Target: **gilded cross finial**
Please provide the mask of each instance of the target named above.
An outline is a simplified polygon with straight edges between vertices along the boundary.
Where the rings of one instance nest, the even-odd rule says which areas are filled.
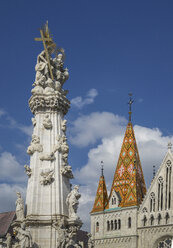
[[[104,166],[104,162],[102,160],[101,162],[101,176],[103,176]]]
[[[128,101],[129,107],[129,122],[131,122],[132,106],[132,105],[134,101],[132,98],[132,93],[127,94],[129,95],[129,103]]]
[[[48,26],[48,20],[45,25],[40,29],[40,33],[41,37],[39,38],[35,38],[36,41],[42,41],[43,43],[44,48],[46,56],[47,62],[48,62],[48,66],[50,74],[52,80],[54,80],[54,78],[52,70],[50,63],[50,59],[49,55],[48,48],[55,48],[56,46],[56,45],[53,41],[51,36],[50,33]]]

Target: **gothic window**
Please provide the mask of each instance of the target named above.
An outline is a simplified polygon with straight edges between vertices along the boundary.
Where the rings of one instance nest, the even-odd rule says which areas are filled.
[[[128,220],[128,228],[131,228],[131,217],[129,217]]]
[[[161,214],[159,212],[158,217],[158,224],[160,224],[161,218]]]
[[[153,191],[150,195],[150,212],[155,212],[155,195]]]
[[[168,211],[165,216],[166,222],[167,225],[168,223],[169,217],[170,217],[168,213]]]
[[[152,215],[151,214],[150,221],[151,227],[154,223],[154,216]]]
[[[114,227],[116,231],[117,229],[117,220],[114,220]]]
[[[158,211],[163,210],[163,177],[160,176],[158,179]]]
[[[113,220],[111,220],[111,229],[112,231],[114,227],[113,223]]]
[[[143,221],[143,225],[146,226],[147,221],[147,217],[144,215]]]
[[[110,229],[110,223],[111,222],[107,221],[107,231],[111,230]]]
[[[122,220],[118,219],[118,229],[121,229],[121,221]]]
[[[165,209],[167,209],[165,210],[170,209],[171,201],[171,168],[172,170],[171,162],[169,159],[166,164],[166,183],[165,198]]]
[[[112,199],[112,205],[115,205],[116,203],[116,197],[113,196]]]
[[[96,222],[96,232],[99,232],[99,222]]]
[[[164,238],[164,240],[158,242],[160,243],[157,244],[157,248],[171,248],[172,242],[172,238],[170,237],[166,237],[168,238]]]

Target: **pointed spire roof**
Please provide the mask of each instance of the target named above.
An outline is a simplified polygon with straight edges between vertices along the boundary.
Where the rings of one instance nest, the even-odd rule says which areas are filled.
[[[121,207],[134,206],[138,206],[141,202],[146,192],[146,187],[145,183],[141,164],[137,146],[134,132],[133,127],[131,122],[131,118],[130,118],[127,126],[120,154],[115,173],[111,190],[110,196],[110,198],[113,191],[114,190],[119,193],[122,199],[120,205]]]
[[[102,165],[101,171],[101,175],[100,177],[98,186],[96,195],[95,200],[92,211],[90,212],[92,213],[97,212],[104,211],[106,205],[108,205],[108,198],[106,185],[105,180],[103,173],[103,167]],[[102,161],[101,163],[103,163]]]

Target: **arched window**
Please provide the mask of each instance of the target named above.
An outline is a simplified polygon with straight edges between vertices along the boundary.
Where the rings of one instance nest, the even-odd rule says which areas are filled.
[[[155,212],[155,194],[153,191],[150,195],[150,212]]]
[[[112,231],[114,227],[113,223],[113,220],[111,220],[111,229]]]
[[[111,222],[107,221],[107,231],[111,230],[110,229],[110,223]]]
[[[167,225],[168,223],[168,221],[170,217],[168,213],[168,211],[165,216],[166,222]]]
[[[172,246],[171,247],[172,243],[172,237],[168,237],[166,238],[165,238],[158,242],[160,243],[157,244],[157,248],[171,248]]]
[[[160,176],[158,179],[158,211],[163,210],[163,177]]]
[[[128,220],[128,228],[131,228],[131,217],[129,217]]]
[[[112,205],[115,205],[116,203],[116,197],[113,196],[112,199]]]
[[[96,232],[99,232],[99,222],[96,222]]]
[[[165,199],[165,210],[170,209],[171,201],[171,168],[172,170],[171,162],[169,159],[166,164],[166,189],[165,194],[166,192]]]
[[[161,214],[159,212],[158,217],[158,224],[160,224],[161,218]]]
[[[121,229],[121,221],[122,220],[118,219],[118,229]]]
[[[146,214],[145,216],[144,214],[143,221],[143,225],[146,226],[147,220]]]
[[[117,229],[117,220],[114,220],[114,227],[116,231]]]
[[[154,223],[154,216],[152,215],[151,214],[150,221],[151,227]]]

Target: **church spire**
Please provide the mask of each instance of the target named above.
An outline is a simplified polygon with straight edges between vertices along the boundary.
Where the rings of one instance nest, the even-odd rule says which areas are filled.
[[[100,177],[98,186],[96,195],[94,205],[92,210],[91,213],[97,212],[104,211],[106,205],[107,207],[108,203],[108,198],[106,185],[104,176],[103,171],[103,161],[101,161],[101,175]]]
[[[120,207],[134,206],[138,206],[141,202],[146,192],[146,188],[143,173],[139,155],[137,145],[133,128],[131,121],[131,112],[132,114],[131,107],[133,101],[131,97],[133,95],[129,94],[130,98],[129,103],[129,122],[128,122],[124,138],[119,157],[112,185],[110,196],[110,198],[113,192],[114,191],[119,192],[120,195],[122,200],[121,199]]]

